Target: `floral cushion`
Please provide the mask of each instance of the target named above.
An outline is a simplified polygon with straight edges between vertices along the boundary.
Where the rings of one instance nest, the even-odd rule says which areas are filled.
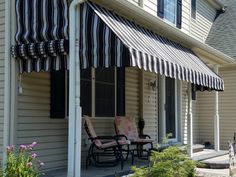
[[[115,118],[115,122],[116,130],[118,135],[125,135],[129,140],[133,141],[139,139],[138,129],[137,128],[135,120],[133,117],[117,117]]]

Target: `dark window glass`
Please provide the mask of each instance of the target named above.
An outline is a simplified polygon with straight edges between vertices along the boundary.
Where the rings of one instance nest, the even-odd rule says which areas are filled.
[[[86,115],[91,116],[92,95],[91,97],[92,93],[91,74],[91,69],[82,69],[81,72],[81,103],[82,111],[82,115]]]
[[[125,116],[125,68],[117,68],[117,114],[115,115],[120,116]]]
[[[197,4],[196,0],[191,0],[191,17],[194,19],[196,19],[196,2]]]
[[[172,133],[172,137],[170,138],[176,138],[176,119],[175,100],[176,99],[175,94],[175,79],[170,78],[166,78],[166,134]]]
[[[95,72],[95,89],[96,87],[95,96],[95,116],[100,117],[111,117],[115,116],[115,72],[114,68],[110,68],[106,69],[96,69]]]

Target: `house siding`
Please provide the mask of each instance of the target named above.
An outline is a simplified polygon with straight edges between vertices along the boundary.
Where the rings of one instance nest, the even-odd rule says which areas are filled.
[[[149,86],[149,81],[153,82],[157,80],[157,75],[154,73],[144,71],[143,87],[144,91],[143,92],[143,111],[145,123],[144,134],[148,134],[155,142],[158,142],[158,99],[157,97],[158,93],[158,89],[156,88],[153,89],[153,88]]]
[[[49,73],[42,73],[38,73],[22,74],[22,93],[18,95],[18,111],[16,133],[16,140],[18,145],[20,144],[31,143],[35,141],[39,143],[38,147],[36,149],[40,157],[39,158],[46,164],[43,170],[62,168],[66,168],[67,164],[68,125],[68,119],[50,119],[50,77]]]
[[[184,82],[182,82],[182,109],[181,126],[181,139],[183,144],[187,144],[188,143],[187,141],[188,129],[187,125],[188,113],[188,100],[187,87],[188,83]],[[193,142],[194,144],[199,143],[199,133],[200,135],[199,128],[200,124],[199,119],[199,105],[198,101],[192,101],[192,107],[193,125]],[[196,98],[197,97],[198,100],[199,95],[197,92]]]
[[[190,24],[190,35],[195,38],[204,43],[208,35],[214,20],[216,13],[216,9],[209,4],[206,0],[197,0],[197,4],[196,19],[191,19]],[[190,14],[190,11],[189,12]]]
[[[228,141],[233,140],[233,136],[236,131],[236,118],[235,120],[236,111],[235,107],[236,103],[236,92],[235,94],[236,86],[236,67],[232,68],[224,68],[219,70],[219,74],[223,79],[225,83],[225,88],[224,92],[219,92],[219,105],[220,127],[220,149],[228,149],[228,144],[227,146]],[[199,142],[203,143],[207,141],[214,145],[214,115],[215,117],[214,108],[215,104],[214,103],[214,92],[201,92],[198,97],[199,111],[199,120],[200,124],[199,129],[200,134],[199,135]]]
[[[5,44],[4,46],[5,40],[5,0],[0,0],[0,162],[2,159],[4,150],[5,150],[3,146],[3,141],[4,135],[3,137],[4,131],[4,93],[5,87],[4,83],[5,71],[5,61],[4,63],[5,58],[5,54],[4,49],[5,51]]]

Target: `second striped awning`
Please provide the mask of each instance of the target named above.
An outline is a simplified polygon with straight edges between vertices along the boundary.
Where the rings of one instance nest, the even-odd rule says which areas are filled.
[[[173,78],[189,82],[201,87],[206,88],[209,90],[224,90],[224,81],[217,75],[205,64],[189,49],[181,45],[159,35],[141,26],[107,10],[91,2],[87,2],[80,6],[80,54],[81,66],[82,68],[95,67],[95,68],[102,67],[108,67],[113,66],[122,67],[126,66],[131,67],[136,67]]]

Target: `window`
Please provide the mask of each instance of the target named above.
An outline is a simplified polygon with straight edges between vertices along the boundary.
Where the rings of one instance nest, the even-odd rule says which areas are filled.
[[[82,111],[83,115],[87,115],[99,117],[113,117],[117,115],[122,116],[126,115],[125,114],[125,69],[107,68],[100,68],[96,69],[92,69],[82,70],[81,75],[81,103]]]
[[[165,121],[166,127],[166,132],[164,133],[168,134],[171,133],[172,135],[171,139],[172,138],[176,138],[176,114],[176,86],[175,82],[176,83],[175,79],[170,78],[166,78],[165,83],[165,89],[166,95],[165,93],[166,105],[166,123]]]
[[[95,116],[98,117],[114,117],[115,115],[115,71],[116,70],[108,68],[110,69],[96,69],[95,72]]]
[[[197,3],[196,5],[197,1],[195,0],[191,0],[191,17],[194,19],[196,19],[196,7]]]
[[[94,116],[99,117],[104,117],[125,116],[125,68],[109,68],[107,69],[81,69],[81,96],[80,100],[82,109],[82,115]],[[50,118],[66,118],[68,115],[68,107],[69,99],[68,94],[69,78],[68,71],[51,71],[51,91]]]
[[[170,22],[174,24],[176,24],[177,10],[177,0],[165,0],[164,3],[164,19],[165,19]]]
[[[91,69],[82,69],[81,72],[81,99],[80,101],[82,106],[83,104],[82,111],[82,115],[86,115],[91,116],[92,108],[91,110],[92,100],[92,94],[91,96],[92,90],[92,85],[91,78],[92,72],[91,74]]]
[[[157,11],[158,16],[165,19],[169,22],[174,24],[179,28],[181,28],[182,22],[182,0],[158,0],[158,7]]]

